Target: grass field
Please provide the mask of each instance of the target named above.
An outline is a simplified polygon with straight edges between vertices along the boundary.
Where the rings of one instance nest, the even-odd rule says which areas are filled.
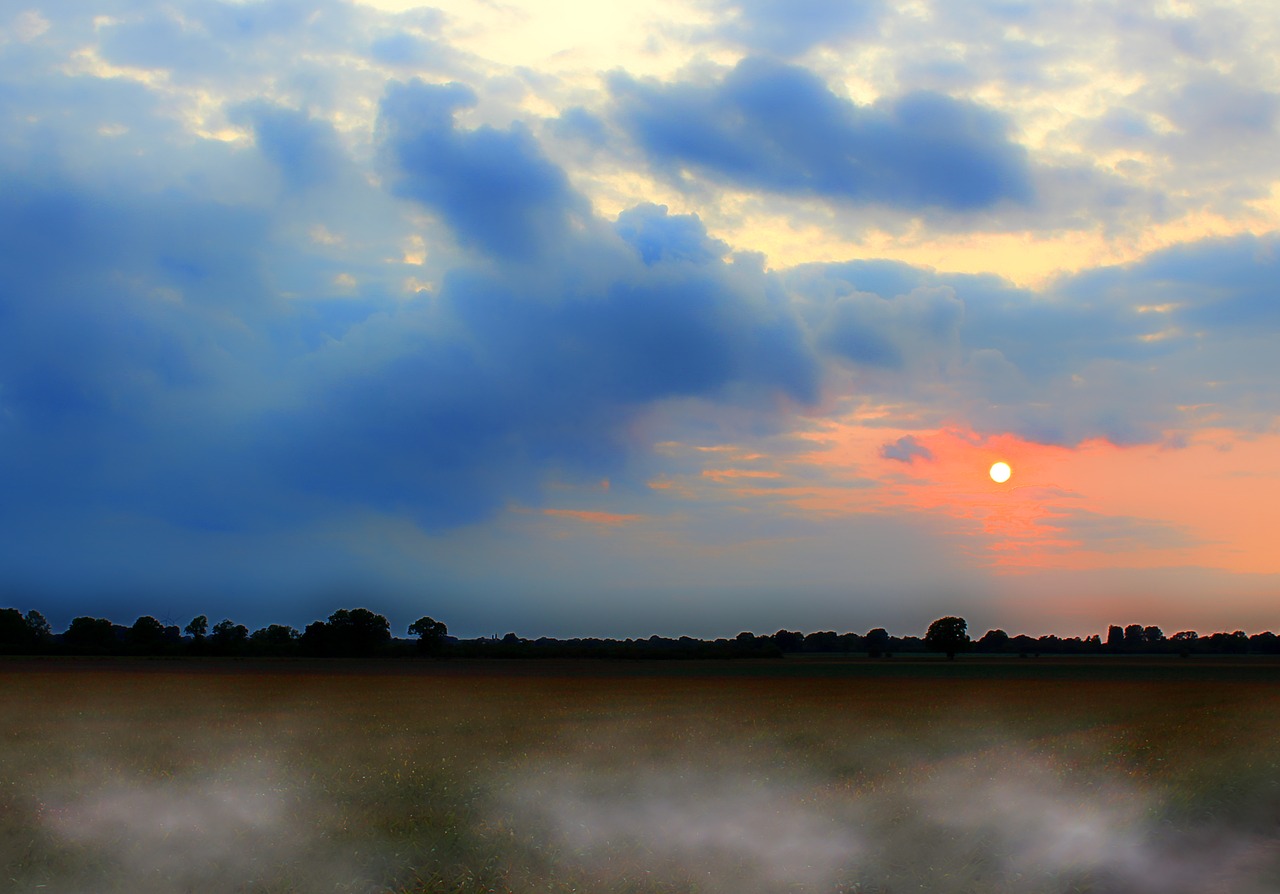
[[[1280,892],[1280,664],[1261,660],[969,659],[955,662],[850,660],[697,663],[527,662],[360,663],[14,660],[0,665],[0,888],[16,892],[519,892],[1138,892]]]

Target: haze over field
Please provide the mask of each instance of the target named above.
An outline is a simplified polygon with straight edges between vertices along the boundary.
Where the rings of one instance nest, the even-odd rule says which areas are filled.
[[[1277,229],[1280,225],[1280,16],[1263,0],[1194,4],[713,0],[635,4],[400,2],[26,0],[0,16],[0,603],[41,610],[59,630],[76,614],[183,622],[204,611],[249,624],[301,624],[338,604],[367,604],[402,626],[428,612],[463,637],[515,629],[528,636],[732,635],[741,629],[923,630],[939,614],[963,614],[971,628],[1090,635],[1118,622],[1204,630],[1275,629],[1280,481]],[[987,476],[996,461],[1010,464],[1008,482]]]
[[[1200,661],[1133,666],[1050,661],[961,664],[976,673],[958,679],[955,665],[857,661],[780,676],[778,662],[728,670],[722,663],[504,663],[466,670],[449,663],[402,663],[353,673],[350,665],[6,662],[0,666],[0,729],[6,772],[0,796],[0,861],[13,894],[328,891],[413,894],[545,892],[886,894],[910,889],[953,894],[1205,894],[1265,894],[1280,882],[1275,739],[1278,718],[1273,669],[1257,663]]]

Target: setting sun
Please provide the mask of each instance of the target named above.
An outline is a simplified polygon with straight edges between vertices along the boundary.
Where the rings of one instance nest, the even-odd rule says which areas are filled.
[[[1011,468],[1007,462],[1000,461],[995,463],[990,467],[989,474],[992,480],[998,483],[1004,483],[1011,477]]]

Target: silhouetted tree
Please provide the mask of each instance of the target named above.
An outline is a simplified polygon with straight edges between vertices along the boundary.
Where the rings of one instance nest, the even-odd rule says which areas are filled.
[[[1130,624],[1125,627],[1123,641],[1125,649],[1132,651],[1141,650],[1146,641],[1143,627],[1139,624]]]
[[[381,650],[389,643],[391,638],[389,621],[383,616],[364,608],[351,609],[340,609],[332,614],[326,622],[315,622],[307,626],[302,636],[301,641],[304,651],[313,655],[355,656],[370,656]]]
[[[229,619],[225,619],[215,624],[208,639],[209,645],[215,652],[226,655],[240,653],[244,651],[248,641],[249,632],[246,626],[235,623]]]
[[[154,654],[163,650],[165,643],[165,629],[163,624],[152,616],[140,616],[130,628],[128,634],[128,644],[131,651],[141,654]]]
[[[305,654],[317,657],[334,654],[334,649],[331,644],[332,638],[328,624],[324,621],[315,621],[305,627],[300,639],[300,647]]]
[[[744,631],[739,633],[731,643],[726,655],[730,657],[781,657],[781,651],[771,636],[757,636],[751,632]],[[689,649],[684,643],[685,637],[679,642],[666,641],[670,644],[669,652],[674,655],[678,654],[681,649]]]
[[[104,654],[114,651],[119,643],[111,620],[81,616],[73,619],[63,637],[63,642],[67,650],[75,654]]]
[[[1117,625],[1111,625],[1108,629],[1108,634],[1106,643],[1107,649],[1119,651],[1124,646],[1124,629]]]
[[[36,647],[41,650],[47,648],[53,639],[52,632],[49,623],[39,611],[29,610],[24,617]]]
[[[20,610],[13,608],[0,609],[0,651],[12,653],[26,651],[30,646],[30,629]]]
[[[291,626],[276,624],[272,624],[266,627],[256,630],[249,636],[249,643],[251,651],[267,655],[284,656],[292,654],[296,651],[299,634],[297,630]]]
[[[1250,637],[1250,645],[1251,651],[1262,654],[1275,654],[1280,651],[1280,638],[1275,633],[1268,631],[1264,631]]]
[[[784,652],[798,652],[803,650],[804,637],[802,633],[789,631],[780,628],[773,636],[774,641],[780,650]]]
[[[364,608],[357,608],[350,610],[339,610],[329,617],[329,626],[336,632],[345,652],[358,655],[371,655],[378,651],[391,641],[390,625],[387,618]]]
[[[869,656],[875,658],[886,656],[890,653],[891,645],[891,638],[885,628],[874,628],[867,633],[864,639]]]
[[[439,654],[443,648],[447,631],[447,625],[428,616],[424,616],[408,626],[408,634],[418,637],[418,649],[427,654]]]
[[[835,652],[839,650],[839,636],[833,631],[821,631],[808,634],[804,637],[802,651],[824,653]]]
[[[206,638],[208,631],[208,617],[202,614],[195,617],[184,627],[184,632],[193,638],[197,643],[202,641]]]
[[[1143,630],[1143,637],[1145,642],[1151,646],[1158,646],[1165,641],[1165,635],[1160,627],[1152,625],[1153,626],[1146,626]]]
[[[31,653],[41,651],[49,643],[50,635],[48,623],[38,612],[30,611],[25,618],[17,608],[0,608],[0,652],[9,653]]]
[[[975,645],[976,650],[983,652],[1000,652],[1005,650],[1008,645],[1010,637],[1004,630],[998,628],[990,630],[979,639]]]
[[[1189,657],[1199,637],[1196,631],[1179,631],[1172,635],[1168,640],[1176,647],[1178,654],[1182,657]]]
[[[1248,649],[1249,641],[1247,635],[1242,631],[1237,630],[1229,634],[1223,632],[1215,633],[1207,638],[1213,651],[1218,653],[1235,654],[1245,653]]]
[[[967,633],[967,622],[961,617],[948,616],[935,620],[930,626],[924,638],[925,646],[932,651],[945,652],[949,661],[953,660],[957,652],[967,649],[971,641]]]

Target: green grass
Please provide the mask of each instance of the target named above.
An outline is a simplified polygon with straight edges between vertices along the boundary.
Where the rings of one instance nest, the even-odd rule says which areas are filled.
[[[893,661],[352,663],[58,660],[0,662],[0,888],[16,892],[337,891],[472,894],[496,892],[932,891],[936,892],[1229,891],[1233,894],[1280,890],[1277,826],[1280,808],[1280,665],[1263,660],[1151,659],[908,660]]]

